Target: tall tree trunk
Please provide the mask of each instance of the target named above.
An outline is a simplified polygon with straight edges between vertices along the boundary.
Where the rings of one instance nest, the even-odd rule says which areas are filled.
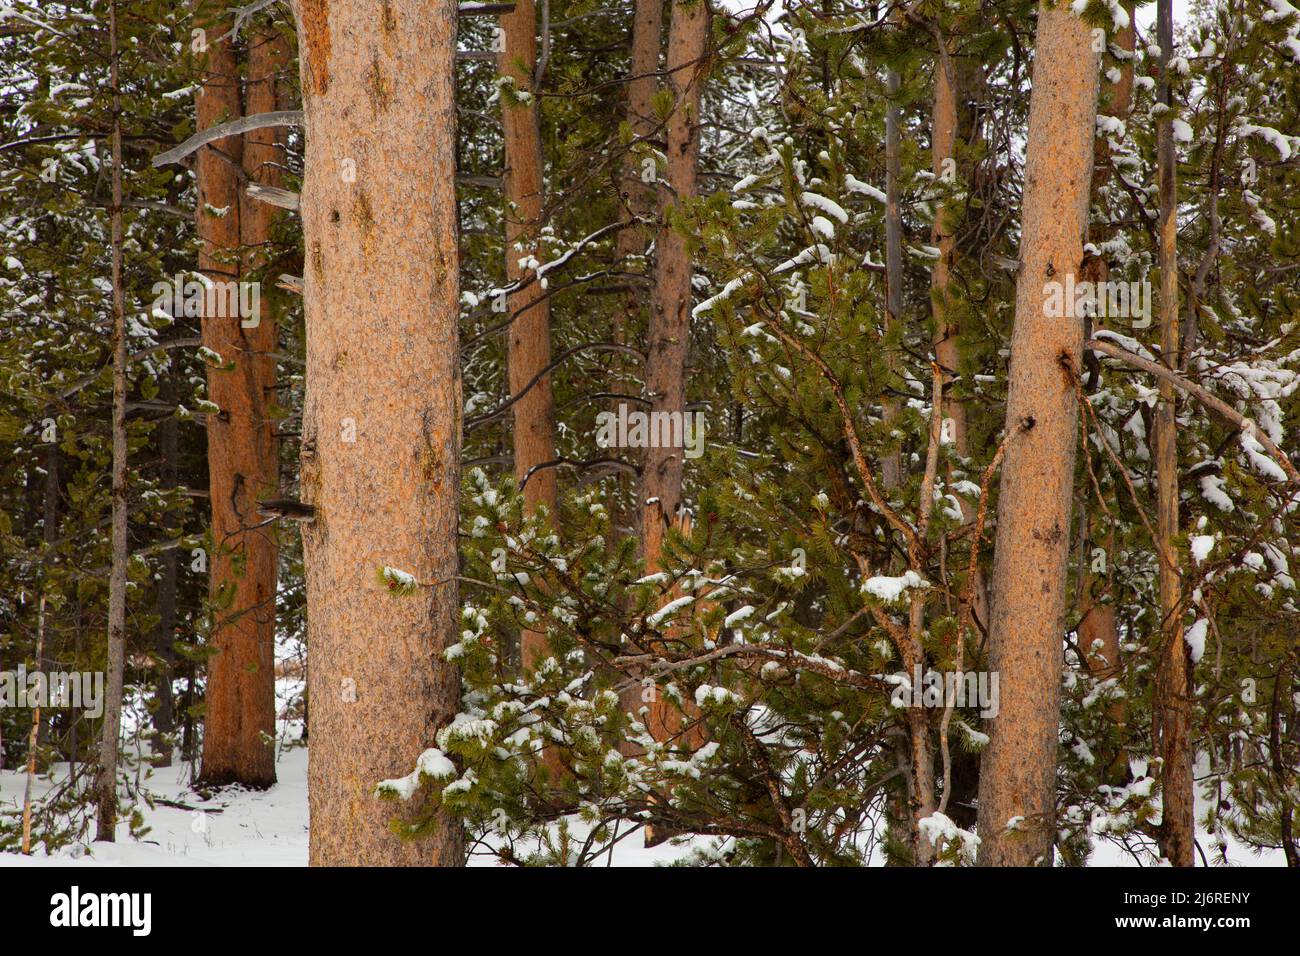
[[[37,765],[38,736],[41,723],[41,708],[39,699],[32,710],[32,723],[29,734],[26,775],[22,808],[22,828],[21,851],[24,855],[31,855],[31,835],[33,800],[33,788]],[[43,659],[45,630],[46,595],[43,590],[39,597],[36,651],[38,667]]]
[[[1157,665],[1154,712],[1162,763],[1161,776],[1163,812],[1159,838],[1162,853],[1174,866],[1191,867],[1194,863],[1194,809],[1192,757],[1190,741],[1191,701],[1190,654],[1183,637],[1181,582],[1173,540],[1179,529],[1179,496],[1176,433],[1177,394],[1171,382],[1160,379],[1154,431],[1157,480],[1157,522],[1161,616],[1159,659]],[[1172,93],[1169,73],[1173,44],[1172,0],[1159,0],[1157,30],[1160,70],[1158,98],[1166,107],[1157,124],[1157,169],[1160,206],[1159,229],[1161,360],[1168,369],[1177,370],[1180,337],[1177,265],[1177,212],[1176,161],[1172,125]]]
[[[685,381],[689,339],[691,303],[691,260],[685,236],[672,226],[673,216],[684,201],[696,197],[700,131],[700,107],[710,15],[707,0],[673,0],[666,61],[667,88],[673,96],[674,108],[667,127],[667,178],[658,185],[661,222],[655,246],[655,272],[648,332],[644,395],[653,413],[678,414],[685,422],[686,406]],[[682,496],[684,448],[653,447],[645,449],[640,479],[638,503],[641,528],[641,551],[648,571],[659,570],[667,528],[683,519],[678,513]],[[648,705],[646,728],[657,741],[678,739],[685,726],[685,717],[676,705],[657,696]],[[660,841],[667,834],[646,830],[647,845]]]
[[[504,41],[498,64],[499,73],[513,80],[515,89],[528,94],[526,103],[514,104],[503,96],[506,275],[511,283],[527,278],[531,270],[520,265],[521,259],[544,258],[539,241],[544,196],[543,159],[534,75],[537,64],[536,19],[533,0],[518,0],[512,13],[501,16],[500,23]],[[554,516],[556,497],[555,447],[553,397],[550,374],[531,383],[551,361],[549,300],[541,283],[535,279],[507,299],[512,320],[508,338],[509,389],[512,396],[528,390],[513,406],[514,473],[523,486],[525,508],[531,513],[544,506]],[[529,669],[549,655],[545,632],[523,631],[520,639],[521,661]]]
[[[902,227],[900,202],[901,150],[900,109],[896,103],[901,82],[898,73],[889,68],[886,72],[886,88],[889,99],[885,117],[886,211],[885,220],[886,260],[885,264],[886,332],[895,332],[900,325],[903,305]],[[881,464],[881,487],[887,490],[896,488],[903,480],[902,452],[893,451],[886,454]],[[885,398],[882,409],[882,417],[886,424],[893,422],[899,413],[900,405],[896,398]],[[887,364],[892,371],[898,363],[891,351]]]
[[[970,386],[956,381],[962,367],[961,328],[954,309],[952,273],[958,250],[957,236],[965,224],[959,205],[940,202],[936,209],[931,243],[940,251],[931,272],[931,295],[935,356],[944,376],[944,407],[954,454],[963,460],[970,456],[968,408],[964,391]],[[969,162],[959,162],[958,146],[970,150],[977,129],[974,102],[983,98],[984,79],[982,67],[973,57],[955,54],[957,44],[951,37],[940,37],[945,46],[937,51],[932,112],[932,171],[939,183],[955,178],[969,188],[971,169]],[[957,747],[950,755],[952,770],[948,781],[947,814],[960,826],[969,827],[975,824],[974,806],[977,794],[979,763],[978,755]],[[971,611],[980,628],[988,627],[988,583],[983,567],[977,565],[970,587]],[[963,522],[973,524],[977,518],[976,506],[962,500]],[[971,658],[962,647],[963,662]],[[969,26],[961,20],[958,30]],[[954,479],[949,468],[949,484]]]
[[[664,0],[635,0],[629,71],[627,83],[627,125],[633,137],[640,140],[652,135],[657,125],[653,112],[653,99],[657,86],[656,79],[661,51]],[[644,182],[641,175],[641,162],[629,151],[622,168],[621,193],[625,220],[647,216],[654,209],[655,193],[653,185]],[[637,227],[620,231],[616,241],[616,250],[621,260],[628,256],[642,254],[646,247],[646,231]]]
[[[626,124],[635,141],[644,141],[653,135],[657,127],[653,105],[662,48],[664,0],[635,0],[627,88]],[[647,218],[654,212],[655,186],[642,180],[642,161],[630,150],[624,159],[619,183],[622,219],[626,222]],[[616,239],[617,262],[626,273],[632,271],[629,259],[645,256],[649,227],[633,225],[620,231]],[[620,474],[611,484],[608,508],[618,539],[622,540],[622,529],[639,524],[639,509],[630,516],[627,512],[623,480]],[[644,290],[633,287],[624,297],[622,311],[614,318],[613,335],[616,342],[626,345],[633,334],[628,331],[629,318],[642,314],[645,303]],[[620,395],[629,393],[633,387],[625,358],[621,355],[613,358],[610,389]],[[636,714],[641,704],[641,687],[631,685],[620,697],[625,711]],[[643,750],[633,740],[620,741],[620,751],[626,756],[639,756]],[[616,415],[624,399],[613,399],[610,410]]]
[[[209,416],[207,430],[213,553],[209,562],[212,617],[210,641],[215,651],[209,662],[200,781],[213,786],[236,783],[261,789],[274,783],[274,645],[277,547],[272,536],[259,526],[258,500],[276,491],[278,467],[273,427],[267,416],[267,395],[274,385],[275,322],[260,314],[254,327],[225,301],[206,303],[202,325],[204,346],[221,356],[221,366],[208,366],[208,396],[221,410]],[[263,241],[269,219],[240,195],[241,165],[257,169],[265,160],[281,161],[272,145],[275,131],[262,130],[260,140],[229,137],[200,152],[198,162],[200,269],[213,283],[238,283],[243,275],[238,248],[246,238]],[[198,129],[204,129],[241,116],[240,76],[232,39],[211,44],[204,79],[197,98]],[[274,108],[274,83],[264,75],[273,71],[265,35],[253,33],[250,48],[250,109]],[[245,227],[244,215],[257,219]]]
[[[52,560],[52,553],[57,544],[59,523],[60,483],[60,450],[56,431],[55,440],[48,444],[45,461],[45,475],[42,523],[43,542],[46,548],[47,560]],[[46,720],[35,719],[36,739],[38,749],[47,743],[57,715],[52,712]],[[37,664],[41,671],[48,673],[52,669],[50,655],[44,652],[37,655]]]
[[[1135,6],[1124,0],[1123,4],[1129,17],[1128,25],[1116,31],[1111,45],[1131,55],[1118,66],[1118,78],[1113,81],[1108,77],[1102,84],[1100,113],[1127,121],[1131,111],[1135,61],[1133,56],[1136,40],[1136,19]],[[1108,179],[1112,170],[1109,164],[1111,151],[1108,137],[1100,135],[1095,138],[1094,148],[1095,156],[1093,178],[1093,188],[1094,194]]]
[[[885,116],[885,323],[886,336],[899,331],[903,306],[902,226],[900,200],[901,154],[901,112],[897,102],[901,79],[896,70],[887,67],[885,77],[887,101]],[[909,849],[911,865],[927,865],[922,857],[926,847],[920,840],[917,810],[925,805],[925,794],[933,794],[933,756],[918,760],[912,751],[920,742],[929,740],[928,719],[922,711],[908,711],[909,737],[899,742],[899,764],[907,769],[908,793],[897,797],[889,823],[893,841]],[[885,453],[880,464],[880,486],[887,493],[898,488],[903,478],[902,451],[894,450]],[[900,413],[900,403],[886,391],[886,397],[882,402],[882,420],[890,426]],[[891,373],[885,389],[894,388],[892,378],[898,364],[895,352],[887,352],[886,364]]]
[[[686,200],[696,197],[700,130],[700,99],[709,16],[704,0],[673,0],[666,65],[667,85],[675,104],[667,129],[667,177],[660,185],[661,224],[656,241],[655,277],[647,342],[646,398],[653,412],[675,413],[684,417],[686,405],[685,385],[691,306],[691,261],[685,236],[672,226],[672,218]],[[658,568],[666,532],[680,507],[684,459],[683,448],[659,447],[646,449],[642,470],[640,493],[642,551],[648,567]]]
[[[459,673],[442,655],[458,631],[457,545],[461,400],[458,333],[458,250],[456,234],[454,60],[457,14],[455,0],[387,0],[380,10],[340,0],[297,0],[300,56],[307,136],[302,211],[306,257],[307,380],[301,455],[301,499],[315,510],[303,533],[308,606],[311,745],[309,749],[310,861],[313,865],[461,865],[465,854],[459,823],[440,813],[427,839],[406,841],[388,829],[394,816],[409,820],[424,809],[417,798],[399,805],[375,800],[379,781],[408,773],[459,707]],[[379,575],[384,566],[412,574],[421,585],[416,595],[392,595]]]
[[[97,841],[115,842],[117,798],[116,778],[121,720],[125,651],[126,584],[129,556],[128,548],[126,395],[128,363],[123,278],[123,248],[124,244],[120,64],[117,24],[117,0],[111,0],[109,7],[110,85],[112,99],[111,252],[111,271],[113,322],[113,377],[111,505],[111,562],[110,566],[105,700],[97,781]]]
[[[1091,571],[1091,553],[1088,546],[1091,521],[1085,505],[1085,512],[1080,517],[1080,545],[1076,611],[1079,617],[1078,634],[1079,647],[1083,653],[1083,665],[1097,681],[1117,678],[1121,672],[1119,627],[1114,605],[1099,599],[1098,588],[1101,579]],[[1118,77],[1113,80],[1108,75],[1102,83],[1100,101],[1106,114],[1127,121],[1130,117],[1134,74],[1134,60],[1131,56],[1118,67]],[[1108,136],[1097,135],[1094,142],[1094,165],[1091,188],[1093,198],[1097,199],[1113,172]],[[1126,3],[1130,24],[1114,33],[1113,45],[1130,54],[1134,53],[1136,37],[1135,8]],[[1119,784],[1128,772],[1125,750],[1120,746],[1109,763],[1108,773]],[[1116,699],[1107,710],[1112,722],[1123,733],[1128,715],[1124,701]],[[1116,228],[1107,221],[1091,231],[1091,241],[1099,247],[1112,238]],[[1109,262],[1102,256],[1088,259],[1089,265],[1096,273],[1095,280],[1105,281],[1109,274]],[[1087,354],[1084,363],[1099,374],[1095,359]],[[1086,328],[1090,336],[1096,329]]]
[[[667,85],[675,105],[667,126],[667,180],[660,183],[661,224],[656,241],[655,277],[648,334],[645,390],[652,412],[686,414],[685,378],[688,353],[691,300],[691,263],[686,237],[672,225],[673,214],[687,201],[697,196],[697,178],[700,137],[700,99],[709,16],[706,0],[673,0],[666,65]],[[641,536],[642,552],[648,567],[657,568],[666,534],[680,507],[684,459],[682,448],[659,447],[646,449],[640,484]]]
[[[1052,317],[1045,313],[1046,283],[1063,282],[1080,268],[1087,219],[1100,58],[1092,48],[1090,26],[1066,9],[1043,2],[1039,9],[1027,147],[1016,315],[1011,347],[1006,429],[1010,437],[1002,469],[994,559],[989,667],[1000,679],[1000,711],[991,724],[991,739],[982,757],[979,797],[980,865],[1051,865],[1055,825],[1055,794],[1065,594],[1078,411],[1074,383],[1081,357],[1084,327],[1080,317]]]
[[[962,459],[970,456],[968,410],[966,398],[950,385],[961,370],[960,324],[952,312],[952,272],[957,251],[957,234],[961,225],[958,210],[941,201],[936,208],[931,240],[940,252],[931,272],[931,294],[935,355],[945,377],[945,412],[950,425],[950,436],[955,454]],[[982,67],[969,57],[955,55],[950,40],[936,58],[932,118],[932,170],[936,179],[942,181],[955,174],[964,183],[970,183],[970,169],[959,164],[957,158],[957,144],[962,141],[968,147],[975,128],[975,115],[969,104],[983,89]],[[977,569],[977,579],[971,590],[974,615],[983,627],[988,625],[987,584],[982,570]],[[973,523],[976,516],[973,505],[962,504],[965,523]]]
[[[176,657],[175,642],[179,556],[176,548],[169,548],[160,555],[161,573],[157,588],[158,622],[155,629],[153,643],[156,656],[155,708],[153,713],[152,762],[155,767],[171,767],[174,746],[175,716],[175,702],[173,690]],[[176,489],[178,476],[178,422],[174,412],[159,424],[159,452],[161,460],[161,488],[168,492]],[[166,372],[160,390],[160,396],[167,403],[175,405],[177,396],[175,382],[177,372],[174,362]],[[169,510],[164,519],[166,533],[171,535],[177,516]]]

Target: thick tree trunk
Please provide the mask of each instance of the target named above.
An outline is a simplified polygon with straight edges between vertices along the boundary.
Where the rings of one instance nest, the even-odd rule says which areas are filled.
[[[276,445],[266,408],[275,377],[275,327],[269,316],[259,315],[255,326],[225,299],[205,307],[202,325],[204,346],[221,356],[221,365],[208,365],[208,398],[221,408],[209,417],[207,431],[213,553],[209,562],[209,592],[213,607],[209,640],[215,652],[209,661],[200,782],[214,786],[237,783],[261,789],[274,783],[274,642],[277,550],[273,536],[259,526],[258,500],[276,492],[278,470]],[[269,219],[241,196],[240,166],[257,170],[265,160],[282,161],[273,146],[276,130],[260,130],[248,136],[223,139],[202,150],[197,159],[199,268],[214,283],[238,283],[243,275],[239,252],[243,240],[264,241]],[[231,40],[211,44],[203,84],[197,98],[198,130],[241,116],[240,75]],[[249,108],[274,107],[272,44],[260,31],[250,37]],[[245,214],[255,219],[245,226]]]
[[[123,261],[124,245],[121,106],[116,0],[110,4],[110,80],[112,96],[111,253],[113,327],[113,384],[111,506],[111,562],[109,588],[105,696],[97,782],[97,841],[115,842],[117,816],[116,778],[123,693],[127,572],[129,563],[127,493],[128,451],[126,427],[127,353]]]
[[[303,533],[308,605],[311,745],[309,749],[310,860],[313,865],[462,865],[464,852],[459,823],[442,814],[428,838],[411,842],[391,833],[388,822],[422,812],[418,797],[399,805],[374,799],[379,781],[406,774],[459,707],[459,675],[442,655],[457,633],[457,535],[461,409],[459,370],[453,71],[457,15],[455,0],[388,0],[380,10],[339,0],[298,0],[297,9],[307,139],[302,210],[306,256],[307,387],[301,460],[301,499],[315,510]],[[414,575],[421,587],[413,596],[392,595],[379,576],[384,566]]]
[[[1074,383],[1080,361],[1084,331],[1081,317],[1051,317],[1045,308],[1046,283],[1063,282],[1080,268],[1087,218],[1099,69],[1089,26],[1067,9],[1040,4],[1028,135],[1016,314],[1011,349],[1006,429],[1010,437],[1002,469],[993,576],[989,668],[1000,675],[1000,705],[982,761],[979,799],[980,865],[1051,865],[1055,826],[1055,793],[1065,595],[1078,412]]]
[[[544,258],[538,239],[543,213],[544,181],[538,105],[533,76],[537,64],[536,20],[533,0],[518,0],[512,13],[501,16],[500,24],[504,41],[498,64],[499,73],[514,80],[515,89],[530,94],[525,104],[503,103],[506,269],[509,282],[527,278],[532,270],[519,264],[521,260]],[[555,459],[554,414],[550,374],[539,379],[513,406],[514,473],[523,486],[525,506],[532,513],[545,506],[553,516],[556,504],[556,469],[548,464]],[[508,338],[509,387],[511,396],[521,393],[551,361],[549,301],[540,281],[533,281],[507,299],[512,320]],[[529,669],[549,655],[544,632],[521,632],[521,661]]]
[[[1190,738],[1191,707],[1190,654],[1183,637],[1181,582],[1173,539],[1179,531],[1179,502],[1176,410],[1178,396],[1172,383],[1161,378],[1155,419],[1154,446],[1157,481],[1157,523],[1161,614],[1160,647],[1153,707],[1162,764],[1161,785],[1163,813],[1159,841],[1163,855],[1175,866],[1194,866],[1194,809],[1192,756]],[[1171,115],[1167,110],[1157,122],[1157,160],[1160,207],[1159,226],[1161,361],[1170,370],[1179,369],[1178,350],[1180,340],[1177,265],[1177,209],[1176,164]],[[1172,109],[1169,67],[1173,52],[1172,0],[1158,0],[1157,41],[1161,49],[1159,100]]]

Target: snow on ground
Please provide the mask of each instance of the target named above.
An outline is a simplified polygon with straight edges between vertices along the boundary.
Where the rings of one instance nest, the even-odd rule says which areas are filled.
[[[277,762],[277,784],[265,792],[225,789],[206,801],[187,786],[192,768],[182,763],[164,769],[142,770],[141,789],[155,799],[155,807],[140,806],[149,832],[138,840],[132,837],[125,822],[119,824],[117,843],[65,848],[52,856],[0,853],[0,866],[306,866],[308,858],[307,750],[300,746],[282,747]],[[650,866],[666,864],[687,854],[693,847],[705,848],[711,841],[700,839],[684,845],[663,844],[646,849],[638,832],[619,842],[608,864],[614,866]],[[21,807],[25,777],[19,770],[0,770],[0,810],[9,811]],[[1120,846],[1099,840],[1090,862],[1094,866],[1136,866],[1139,861]],[[1247,848],[1230,842],[1229,859],[1234,866],[1284,866],[1281,851],[1258,856]],[[486,851],[471,857],[471,866],[496,866],[498,861]],[[52,789],[50,780],[37,777],[34,793],[37,801]],[[1206,833],[1198,835],[1202,847],[1214,859]],[[66,776],[66,765],[58,765],[56,771]],[[1140,865],[1153,865],[1149,858],[1141,860]]]
[[[191,771],[187,764],[148,771],[140,786],[155,800],[155,807],[140,806],[149,832],[137,841],[131,836],[126,821],[119,822],[116,843],[94,843],[89,851],[80,846],[61,849],[52,856],[0,853],[0,866],[307,866],[308,855],[307,750],[301,746],[281,751],[277,764],[277,784],[265,792],[225,789],[206,801],[188,787]],[[664,844],[647,850],[637,834],[619,843],[612,866],[650,866],[671,861],[687,853],[689,848]],[[0,810],[21,809],[26,775],[17,769],[0,771]],[[53,786],[47,778],[37,777],[33,797],[39,801]],[[473,866],[498,865],[494,857],[482,852],[470,860]],[[55,774],[66,777],[67,765],[56,765]],[[183,806],[158,804],[159,799]]]
[[[307,862],[307,828],[306,749],[294,748],[282,754],[277,766],[278,784],[265,792],[226,790],[205,801],[187,787],[191,769],[185,764],[154,770],[141,786],[149,795],[197,809],[190,810],[158,803],[154,808],[140,807],[150,831],[137,841],[131,836],[126,821],[119,821],[116,843],[96,843],[88,854],[83,847],[64,848],[51,857],[0,854],[0,865],[178,866],[305,866]],[[21,806],[24,778],[19,772],[0,772],[0,807]],[[38,778],[37,797],[49,789],[49,782]]]

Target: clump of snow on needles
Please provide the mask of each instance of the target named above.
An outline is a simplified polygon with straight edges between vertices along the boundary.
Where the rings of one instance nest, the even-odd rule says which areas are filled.
[[[408,800],[421,786],[423,777],[440,780],[456,776],[457,771],[451,760],[438,748],[431,748],[424,751],[418,759],[415,769],[407,776],[381,781],[376,788],[379,795],[394,795],[403,800]]]
[[[909,570],[900,576],[874,576],[866,580],[862,586],[863,592],[887,604],[896,603],[909,589],[921,589],[930,586],[916,571]]]

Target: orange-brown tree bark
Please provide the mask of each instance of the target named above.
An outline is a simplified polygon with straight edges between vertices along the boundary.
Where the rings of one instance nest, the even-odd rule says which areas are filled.
[[[1163,855],[1175,866],[1194,866],[1194,813],[1193,764],[1190,738],[1192,685],[1190,652],[1184,640],[1181,581],[1174,541],[1179,529],[1179,492],[1176,413],[1178,396],[1171,381],[1161,378],[1155,418],[1154,445],[1157,485],[1157,523],[1161,625],[1153,713],[1161,764],[1162,819],[1158,837]],[[1157,41],[1161,49],[1158,99],[1167,107],[1157,122],[1157,169],[1160,209],[1158,222],[1160,285],[1161,363],[1176,371],[1180,336],[1177,260],[1177,175],[1172,123],[1172,92],[1169,72],[1173,43],[1172,0],[1158,0]]]
[[[1093,47],[1090,27],[1066,8],[1046,0],[1039,6],[1028,135],[1015,321],[1011,348],[1006,428],[1009,435],[1000,484],[989,635],[989,668],[1000,675],[1000,710],[991,725],[990,741],[982,756],[979,796],[980,865],[1051,865],[1055,828],[1055,796],[1065,597],[1078,411],[1074,383],[1081,356],[1084,330],[1081,316],[1053,318],[1046,311],[1047,283],[1062,282],[1081,265],[1087,220],[1100,59]]]
[[[931,241],[940,252],[931,271],[931,302],[936,360],[944,374],[946,420],[954,452],[962,459],[970,456],[968,406],[961,386],[954,384],[962,368],[960,337],[962,332],[953,301],[952,274],[957,252],[957,235],[961,225],[961,207],[942,200],[936,207]],[[943,37],[944,46],[936,56],[932,116],[932,170],[937,182],[970,181],[970,164],[959,161],[959,142],[968,150],[975,125],[972,104],[981,94],[983,82],[981,66],[968,56],[957,56],[953,40]],[[977,568],[976,579],[971,588],[972,611],[981,626],[988,627],[987,584],[983,570]],[[967,503],[962,506],[966,524],[975,521],[975,508]]]
[[[652,106],[660,58],[663,23],[663,0],[635,0],[627,90],[626,122],[633,139],[642,141],[653,135],[657,125]],[[621,197],[625,219],[646,217],[654,210],[655,192],[653,185],[644,182],[641,174],[642,164],[635,154],[629,150],[622,167]],[[621,230],[616,240],[616,250],[620,259],[643,253],[646,246],[646,231],[637,227]]]
[[[380,803],[373,794],[379,781],[407,774],[459,706],[459,673],[442,656],[458,632],[457,543],[461,393],[459,373],[454,61],[457,14],[455,0],[388,0],[377,8],[339,0],[299,0],[296,6],[307,141],[302,202],[307,361],[300,487],[302,500],[315,510],[303,533],[309,628],[310,738],[309,762],[310,862],[314,865],[462,865],[464,836],[454,818],[436,815],[428,839],[404,840],[388,828],[394,816],[408,821],[427,810],[419,796],[402,803]],[[393,594],[381,576],[384,567],[413,576],[418,594]]]
[[[212,612],[203,744],[200,780],[207,785],[239,784],[263,788],[275,783],[274,736],[274,650],[277,548],[257,512],[258,500],[275,492],[278,481],[278,453],[267,409],[275,379],[275,325],[268,315],[250,316],[229,308],[234,296],[206,301],[201,330],[205,347],[221,357],[210,361],[207,375],[208,399],[220,408],[209,416],[207,429],[212,548],[209,589]],[[266,212],[252,209],[241,188],[242,172],[284,159],[274,148],[275,130],[219,140],[202,150],[197,157],[199,268],[212,283],[239,283],[244,275],[240,249],[245,242],[264,242],[271,222]],[[242,116],[241,78],[233,39],[214,39],[209,48],[202,85],[197,97],[198,130]],[[249,66],[249,111],[275,108],[273,41],[260,31],[252,36]],[[229,28],[225,20],[210,32]]]
[[[1116,608],[1105,599],[1106,584],[1090,570],[1091,552],[1088,547],[1090,526],[1089,513],[1080,516],[1081,531],[1080,566],[1076,599],[1076,612],[1079,618],[1078,641],[1084,667],[1098,680],[1113,679],[1121,674],[1120,641]],[[1130,57],[1121,61],[1115,79],[1108,72],[1101,86],[1099,109],[1108,115],[1127,121],[1131,111],[1135,61]],[[1094,141],[1094,166],[1091,189],[1094,201],[1114,171],[1108,137],[1099,134]],[[1128,54],[1134,53],[1136,37],[1135,10],[1129,6],[1129,24],[1115,32],[1112,45]],[[1127,721],[1127,708],[1122,700],[1117,700],[1107,709],[1114,724],[1122,733]],[[1096,273],[1093,281],[1106,281],[1110,266],[1103,257],[1089,259],[1089,267]],[[1099,245],[1110,239],[1115,229],[1109,224],[1102,224],[1091,231],[1091,242]],[[1127,772],[1122,745],[1111,760],[1110,769],[1116,775]]]
[[[963,202],[940,201],[936,207],[931,240],[940,253],[931,270],[931,296],[935,357],[943,376],[945,422],[955,455],[962,460],[970,456],[967,391],[969,384],[960,380],[963,363],[961,340],[962,332],[952,276],[958,255],[958,234],[967,226]],[[931,125],[932,171],[938,184],[957,182],[970,189],[974,140],[977,130],[975,105],[982,99],[984,84],[983,68],[972,56],[959,54],[957,36],[939,34],[937,40]],[[947,776],[946,813],[963,828],[973,825],[979,765],[978,755],[955,747],[950,753],[951,769]],[[988,627],[988,587],[986,571],[976,563],[972,581],[968,585],[970,611],[979,629]],[[963,522],[971,526],[978,520],[975,505],[962,501]],[[969,661],[968,647],[947,649],[956,660]],[[955,30],[966,29],[966,21],[959,21]],[[948,468],[948,482],[953,481],[952,468]]]
[[[659,127],[652,111],[662,50],[664,0],[635,0],[627,84],[626,125],[634,143],[649,141]],[[645,255],[651,230],[648,225],[635,224],[636,220],[648,220],[655,210],[655,186],[643,180],[644,159],[629,147],[620,171],[619,185],[621,217],[630,225],[618,232],[615,249],[618,263],[626,273],[636,268],[631,261]],[[633,287],[623,298],[622,312],[614,317],[613,332],[615,341],[625,345],[630,339],[629,324],[645,311],[645,290]],[[609,509],[615,530],[639,524],[640,512],[627,513],[622,479],[611,483]],[[632,391],[634,372],[630,373],[625,358],[613,358],[609,388],[620,395]],[[641,707],[641,688],[632,685],[623,693],[621,699],[625,710],[634,713]],[[623,739],[619,748],[626,756],[637,756],[641,751],[638,744]],[[611,409],[616,415],[622,399],[611,402]]]
[[[701,87],[704,77],[710,13],[706,0],[673,0],[666,60],[667,86],[675,103],[667,124],[667,180],[659,182],[659,206],[661,221],[655,245],[655,268],[647,342],[645,397],[652,412],[675,413],[686,421],[686,382],[691,306],[691,260],[686,237],[672,222],[684,203],[697,195]],[[649,572],[660,569],[666,534],[673,523],[684,529],[680,512],[684,459],[684,448],[654,447],[645,449],[639,485],[641,552]],[[687,717],[676,704],[656,696],[647,706],[646,729],[656,739],[691,746],[693,739],[680,739],[688,726]],[[647,831],[648,844],[662,837]]]
[[[696,197],[700,131],[700,94],[704,73],[709,16],[706,0],[673,0],[666,65],[667,88],[673,95],[674,109],[668,121],[666,179],[660,181],[660,211],[662,219],[656,242],[656,258],[647,346],[645,396],[653,412],[674,413],[684,417],[686,405],[685,387],[691,304],[691,261],[686,235],[672,223],[684,203]],[[641,548],[648,567],[657,567],[667,530],[676,517],[681,501],[684,456],[682,448],[660,447],[646,449],[640,482]]]
[[[889,99],[885,117],[885,157],[886,189],[885,233],[886,245],[885,272],[885,322],[887,332],[896,331],[902,322],[903,297],[903,275],[901,197],[901,111],[897,101],[900,88],[900,76],[892,68],[886,71],[886,91]],[[880,465],[882,489],[891,490],[901,484],[904,475],[903,456],[899,450],[886,453]],[[882,419],[887,426],[897,418],[901,407],[896,398],[886,398],[882,404]],[[897,365],[896,357],[890,353],[887,364],[892,371]]]
[[[538,99],[533,88],[537,57],[536,20],[534,0],[517,0],[514,11],[499,18],[503,44],[498,63],[499,74],[511,80],[521,102],[510,102],[510,95],[503,95],[503,111],[506,273],[509,282],[524,282],[523,288],[508,297],[507,306],[512,320],[508,337],[508,382],[511,396],[525,393],[512,405],[514,474],[523,485],[524,506],[532,513],[544,506],[553,516],[556,504],[555,436],[552,382],[549,374],[533,381],[551,362],[550,309],[546,291],[521,261],[543,259],[539,236],[543,216],[544,182]],[[526,669],[548,656],[545,633],[526,631],[521,633],[521,659]]]

